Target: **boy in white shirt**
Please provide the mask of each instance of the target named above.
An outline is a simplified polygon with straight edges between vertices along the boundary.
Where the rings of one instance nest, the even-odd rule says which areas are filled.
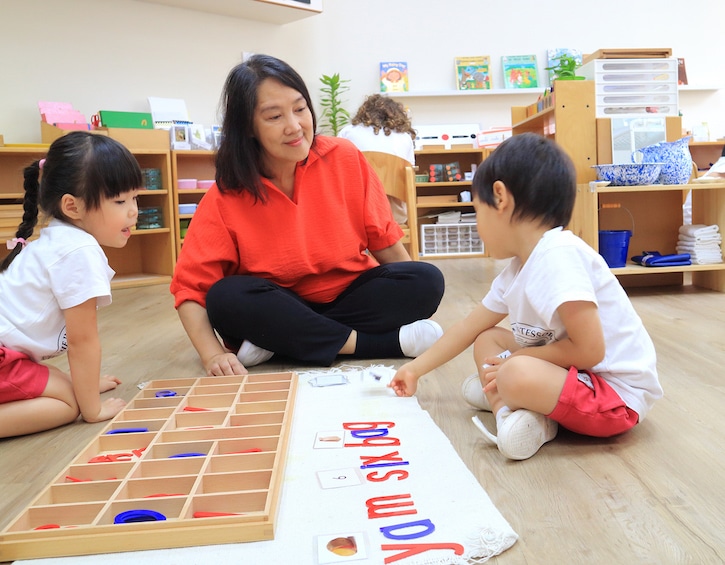
[[[507,139],[478,167],[472,185],[478,232],[489,254],[496,259],[512,258],[508,266],[496,277],[484,299],[465,319],[453,325],[427,352],[400,367],[390,385],[398,396],[414,395],[418,379],[474,344],[474,358],[479,372],[463,385],[466,400],[478,408],[490,410],[496,415],[497,437],[486,430],[476,416],[473,421],[507,458],[518,460],[530,458],[547,442],[555,438],[559,424],[576,433],[598,437],[608,437],[625,432],[644,419],[652,405],[663,394],[656,371],[656,353],[652,342],[625,292],[601,256],[579,238],[561,227],[569,224],[576,195],[576,174],[571,160],[555,142],[534,134],[524,134]],[[508,316],[511,330],[496,326]]]

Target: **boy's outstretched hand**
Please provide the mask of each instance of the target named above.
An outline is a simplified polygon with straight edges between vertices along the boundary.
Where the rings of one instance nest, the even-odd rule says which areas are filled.
[[[397,396],[407,397],[412,396],[416,393],[418,377],[413,371],[408,368],[408,364],[401,366],[393,377],[388,385],[394,391]]]

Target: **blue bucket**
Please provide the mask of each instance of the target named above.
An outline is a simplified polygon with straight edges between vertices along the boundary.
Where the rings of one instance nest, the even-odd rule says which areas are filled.
[[[607,264],[610,268],[624,267],[627,263],[629,242],[632,235],[632,230],[599,230],[599,252],[605,260]]]

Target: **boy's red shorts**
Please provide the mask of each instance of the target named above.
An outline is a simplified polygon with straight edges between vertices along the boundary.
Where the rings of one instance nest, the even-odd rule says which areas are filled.
[[[638,414],[626,406],[623,400],[603,378],[588,371],[580,371],[572,366],[567,375],[564,387],[554,410],[547,416],[573,432],[596,437],[608,437],[620,434],[634,427],[639,419]]]

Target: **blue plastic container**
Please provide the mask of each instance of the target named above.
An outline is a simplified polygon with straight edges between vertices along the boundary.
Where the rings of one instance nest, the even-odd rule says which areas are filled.
[[[599,252],[605,260],[608,266],[611,268],[625,267],[627,261],[629,242],[632,235],[632,230],[599,230]]]

